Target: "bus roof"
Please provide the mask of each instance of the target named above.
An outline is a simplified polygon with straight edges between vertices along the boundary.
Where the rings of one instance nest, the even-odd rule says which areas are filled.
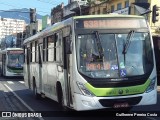
[[[74,16],[73,19],[77,19],[90,18],[100,18],[98,17],[105,18],[143,18],[144,20],[144,17],[143,16],[133,15],[125,15],[113,13],[109,14],[105,14],[97,15],[90,15],[78,16]]]
[[[24,50],[21,48],[8,48],[0,50],[0,52],[3,52],[11,50]]]

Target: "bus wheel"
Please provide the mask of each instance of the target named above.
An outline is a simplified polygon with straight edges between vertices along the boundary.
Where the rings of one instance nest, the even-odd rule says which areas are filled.
[[[58,101],[63,112],[64,111],[68,111],[69,110],[64,104],[64,99],[62,89],[60,86],[58,86],[57,91],[58,97]]]
[[[35,82],[34,83],[33,90],[35,98],[38,99],[42,98],[41,97],[41,95],[37,93],[37,88]]]

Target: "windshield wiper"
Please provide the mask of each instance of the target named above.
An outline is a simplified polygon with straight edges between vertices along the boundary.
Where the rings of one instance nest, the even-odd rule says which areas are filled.
[[[132,30],[128,33],[126,40],[126,42],[123,49],[122,53],[125,54],[126,54],[130,45],[132,39],[135,32],[136,31]]]
[[[93,32],[95,33],[96,41],[96,45],[97,43],[98,51],[101,59],[104,55],[101,43],[100,41],[101,41],[99,36],[99,32],[97,31]]]

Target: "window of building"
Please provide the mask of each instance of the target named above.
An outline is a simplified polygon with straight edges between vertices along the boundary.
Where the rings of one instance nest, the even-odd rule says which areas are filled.
[[[100,8],[97,12],[97,14],[100,14]]]
[[[111,13],[114,12],[114,5],[112,5],[111,8]]]
[[[122,3],[118,3],[117,6],[117,10],[121,10],[122,8]]]
[[[129,0],[128,0],[126,1],[125,2],[125,7],[129,7]]]
[[[106,8],[103,8],[103,14],[107,13],[106,12]]]

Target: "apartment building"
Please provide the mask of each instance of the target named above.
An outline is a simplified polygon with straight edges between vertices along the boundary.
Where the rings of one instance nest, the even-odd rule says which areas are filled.
[[[15,19],[5,18],[1,18],[0,16],[0,40],[6,36],[17,33],[22,32],[24,31],[26,24],[24,20]]]
[[[143,15],[147,19],[152,30],[152,34],[155,35],[159,35],[160,33],[160,19],[158,22],[154,23],[152,23],[152,10],[154,5],[156,5],[160,7],[160,3],[159,0],[104,0],[106,1],[97,4],[96,2],[93,4],[91,4],[90,11],[89,13],[92,14],[101,14],[116,13],[130,15],[128,14],[135,15]],[[146,12],[147,14],[143,14]],[[94,0],[96,1],[98,0]],[[148,13],[147,12],[148,10]]]

